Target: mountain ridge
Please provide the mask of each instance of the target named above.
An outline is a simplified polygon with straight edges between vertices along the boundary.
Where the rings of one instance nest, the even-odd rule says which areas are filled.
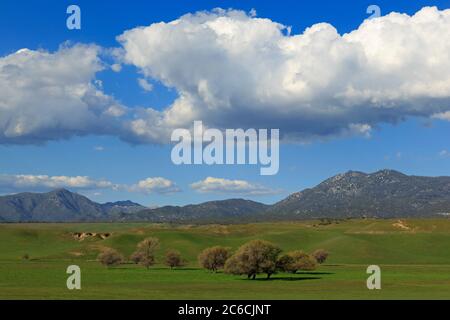
[[[103,204],[97,203],[82,195],[75,193],[63,188],[59,188],[49,192],[41,193],[37,193],[27,192],[3,196],[0,196],[0,218],[4,221],[19,222],[23,221],[32,222],[36,221],[49,222],[95,221],[104,220],[108,220],[116,214],[123,212],[130,212],[132,206],[142,210],[146,207],[131,202],[127,207],[124,202],[112,202]],[[115,210],[118,206],[122,206],[124,210]]]
[[[313,188],[309,188],[292,194],[286,198],[276,203],[269,209],[269,213],[280,215],[286,214],[304,218],[324,218],[336,216],[340,218],[374,217],[383,218],[410,217],[420,217],[449,212],[450,208],[450,177],[445,176],[431,177],[408,175],[394,170],[384,169],[371,173],[366,173],[358,171],[351,171],[328,178]]]
[[[391,169],[384,169],[371,173],[366,173],[359,171],[349,171],[335,175],[321,182],[316,186],[292,193],[284,199],[272,205],[265,204],[240,198],[210,201],[198,204],[190,204],[183,206],[166,206],[154,208],[147,208],[128,200],[99,204],[83,196],[61,188],[45,193],[22,193],[0,197],[0,221],[5,222],[39,221],[44,222],[111,221],[141,221],[171,223],[224,223],[262,221],[334,218],[338,219],[370,217],[377,218],[392,218],[450,216],[450,176],[431,177],[408,175]]]

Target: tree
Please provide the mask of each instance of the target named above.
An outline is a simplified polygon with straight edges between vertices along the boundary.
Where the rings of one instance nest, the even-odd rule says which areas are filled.
[[[316,269],[317,267],[317,263],[314,257],[310,255],[305,255],[307,256],[298,257],[294,265],[297,269],[303,271],[311,271]]]
[[[283,272],[293,272],[295,273],[293,265],[295,261],[295,260],[291,255],[287,254],[284,254],[278,258],[277,263],[277,269]]]
[[[329,253],[326,250],[322,249],[316,249],[312,255],[316,259],[317,263],[321,264],[325,262],[328,257]]]
[[[277,269],[284,272],[288,272],[295,273],[299,270],[308,271],[315,270],[317,265],[316,261],[314,257],[302,251],[298,250],[297,251],[293,251],[286,254],[280,257],[277,262]]]
[[[229,256],[230,252],[228,248],[223,247],[219,246],[214,247],[206,248],[198,255],[198,261],[201,266],[206,269],[215,272],[219,269],[224,267],[225,263]]]
[[[131,259],[136,263],[138,263],[146,267],[147,269],[155,263],[155,258],[156,250],[159,249],[160,244],[159,239],[154,237],[150,237],[145,239],[139,243],[138,243],[136,251],[132,254]]]
[[[267,274],[268,279],[271,275],[276,272],[278,256],[281,252],[281,249],[275,245],[267,241],[259,240],[253,240],[241,246],[235,254],[229,259],[227,261],[225,265],[225,272],[232,274],[241,275],[245,274],[249,278],[255,279],[257,274],[263,273]]]
[[[123,261],[123,256],[117,251],[113,249],[109,248],[102,252],[98,255],[98,259],[100,263],[108,267],[113,266],[120,265]]]
[[[135,251],[130,257],[130,259],[133,263],[138,264],[141,262],[142,257],[142,253],[137,251]]]
[[[186,264],[182,257],[180,252],[176,250],[170,250],[166,252],[165,262],[167,266],[168,266],[172,269],[175,267],[180,267]]]

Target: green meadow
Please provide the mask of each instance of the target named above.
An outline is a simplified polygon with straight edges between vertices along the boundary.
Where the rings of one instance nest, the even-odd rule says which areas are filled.
[[[231,225],[177,226],[141,223],[19,224],[0,224],[0,299],[450,299],[450,219],[404,219],[400,220],[347,220],[324,225],[317,221],[263,223]],[[263,239],[273,242],[285,251],[301,249],[309,252],[322,247],[331,253],[328,260],[315,271],[292,274],[278,273],[268,280],[262,274],[255,281],[222,273],[212,273],[199,268],[196,257],[204,248],[216,245],[228,246],[235,249],[251,239]],[[149,236],[160,238],[161,243],[158,264],[148,270],[130,263],[107,269],[96,261],[97,254],[106,247],[115,248],[127,257],[133,252],[138,242]],[[167,249],[178,249],[189,262],[185,267],[172,270],[162,265],[164,254]],[[66,267],[73,264],[81,266],[81,290],[68,290],[66,286]],[[380,265],[382,290],[368,290],[366,286],[367,265]],[[74,238],[73,232],[111,233],[107,239],[92,237],[80,241]]]

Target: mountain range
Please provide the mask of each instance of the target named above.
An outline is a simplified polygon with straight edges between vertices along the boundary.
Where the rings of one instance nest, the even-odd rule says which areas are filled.
[[[450,177],[434,177],[410,176],[394,170],[382,170],[371,174],[355,171],[351,171],[331,177],[312,188],[291,194],[286,198],[272,205],[268,205],[244,199],[232,199],[180,206],[167,206],[151,209],[130,201],[111,202],[102,204],[94,202],[86,197],[63,189],[59,189],[46,193],[22,193],[0,197],[0,222],[68,222],[91,221],[141,221],[175,223],[224,223],[262,221],[331,218],[335,219],[368,217],[387,218],[450,216]]]
[[[0,196],[0,221],[13,222],[23,222],[21,221],[33,222],[37,221],[44,222],[94,221],[101,221],[116,220],[120,215],[133,213],[146,208],[130,201],[122,201],[111,203],[100,204],[92,201],[86,197],[76,193],[71,192],[65,189],[57,189],[47,193],[22,193],[4,196]]]

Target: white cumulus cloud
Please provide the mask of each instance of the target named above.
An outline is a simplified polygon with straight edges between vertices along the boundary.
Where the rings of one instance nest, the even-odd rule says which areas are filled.
[[[115,189],[119,186],[107,180],[98,180],[85,176],[59,176],[37,175],[22,174],[14,175],[8,175],[4,174],[0,176],[0,189],[7,192],[22,191],[42,191],[52,189],[61,188],[78,189],[76,190],[85,189]]]
[[[194,120],[202,120],[205,126],[212,128],[278,128],[285,140],[306,141],[352,134],[369,136],[373,128],[382,123],[396,123],[410,117],[450,120],[450,10],[440,10],[435,7],[425,7],[412,16],[396,13],[364,21],[357,29],[342,35],[329,23],[318,23],[297,34],[290,33],[290,28],[274,21],[236,10],[214,10],[185,15],[173,21],[156,23],[126,31],[117,38],[122,48],[103,49],[95,45],[63,45],[55,52],[23,49],[0,58],[0,144],[37,144],[78,135],[111,135],[132,143],[169,143],[172,130],[179,127],[190,128]],[[139,69],[138,83],[146,90],[152,89],[151,82],[160,82],[177,91],[179,97],[163,110],[125,106],[103,92],[96,75],[108,66],[118,72],[123,64],[132,64]],[[116,61],[110,66],[101,60],[101,52],[110,52]]]
[[[17,143],[40,143],[55,139],[67,138],[75,135],[98,134],[119,134],[121,125],[116,118],[124,113],[124,107],[120,106],[114,99],[104,94],[100,89],[95,78],[95,74],[104,68],[99,57],[100,48],[94,45],[63,46],[53,53],[23,49],[4,57],[0,57],[0,143],[12,144]]]
[[[221,178],[211,177],[204,178],[206,179],[191,184],[190,187],[195,190],[202,193],[233,193],[249,195],[264,195],[275,194],[280,192],[280,190],[276,190],[263,186],[259,184],[251,183],[247,181],[243,180],[233,180]]]
[[[21,174],[0,174],[0,191],[5,193],[26,192],[33,191],[40,192],[47,191],[59,188],[64,188],[75,191],[82,190],[89,190],[98,191],[104,189],[149,194],[153,193],[162,194],[172,193],[181,191],[175,183],[167,179],[160,177],[150,177],[131,185],[115,183],[105,179],[96,179],[86,176],[55,176],[43,175]]]
[[[153,90],[153,85],[147,81],[147,80],[143,78],[139,78],[138,81],[139,86],[145,91],[149,92]]]
[[[179,187],[172,181],[165,178],[159,177],[149,177],[129,187],[128,190],[132,192],[138,192],[146,194],[155,193],[162,194],[173,193],[181,191]]]
[[[122,70],[122,66],[119,64],[116,63],[111,65],[111,69],[115,72],[120,72]]]
[[[174,21],[157,23],[129,30],[117,37],[124,49],[124,62],[137,66],[146,77],[155,79],[178,91],[180,97],[164,111],[146,110],[129,129],[144,142],[164,139],[166,128],[187,127],[195,120],[202,120],[210,127],[227,128],[244,127],[279,128],[284,137],[297,140],[308,140],[350,134],[369,135],[372,128],[381,123],[395,123],[412,116],[428,117],[450,111],[450,10],[439,10],[435,7],[425,7],[412,16],[396,13],[364,21],[356,30],[342,35],[329,23],[317,23],[298,34],[289,34],[289,28],[269,19],[260,18],[235,10],[218,10],[185,15]]]

